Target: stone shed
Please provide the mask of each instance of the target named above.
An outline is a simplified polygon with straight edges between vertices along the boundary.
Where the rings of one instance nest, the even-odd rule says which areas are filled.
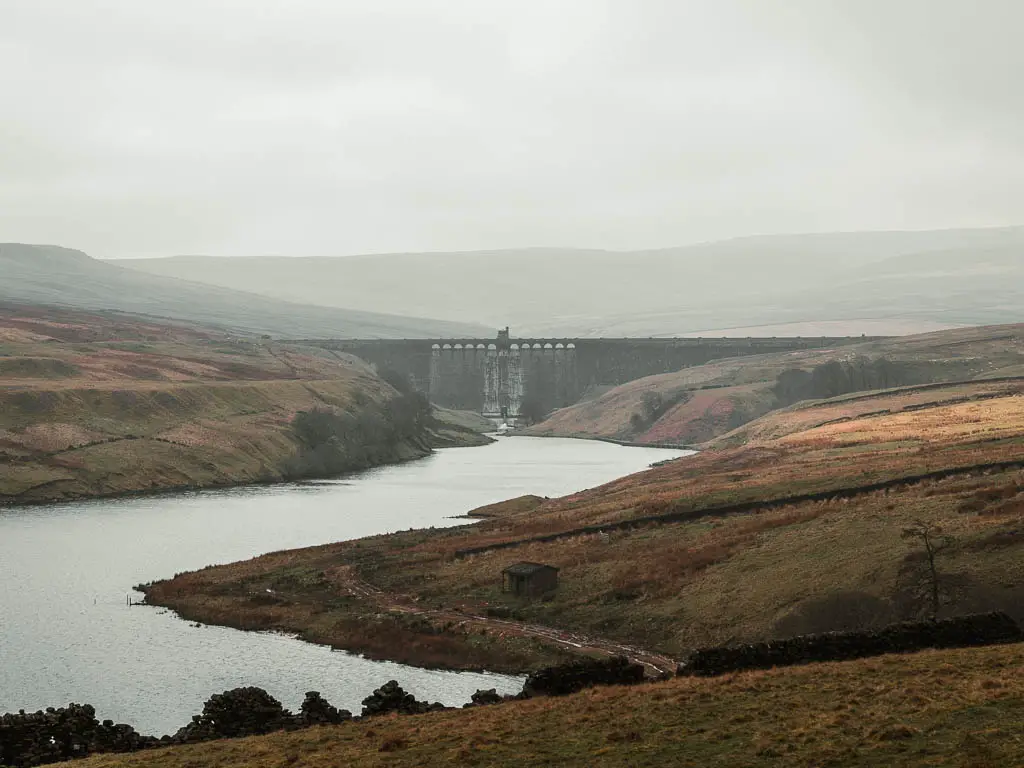
[[[559,568],[545,564],[530,562],[519,562],[506,567],[502,572],[502,591],[511,593],[517,596],[534,597],[557,589]]]

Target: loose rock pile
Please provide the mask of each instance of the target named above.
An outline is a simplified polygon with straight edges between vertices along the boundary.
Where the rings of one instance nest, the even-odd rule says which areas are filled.
[[[484,706],[503,703],[507,700],[513,700],[517,697],[509,696],[503,696],[497,693],[495,688],[485,690],[480,689],[471,695],[471,701],[463,706],[463,708],[469,708],[479,706]]]
[[[848,660],[892,653],[901,653],[933,648],[954,648],[1017,642],[1024,640],[1024,634],[1011,617],[999,612],[932,621],[895,624],[880,630],[815,634],[739,646],[706,648],[694,651],[677,669],[679,675],[712,676],[734,671],[819,662]]]
[[[597,685],[629,685],[644,682],[644,666],[630,662],[624,655],[602,660],[585,659],[539,670],[528,676],[523,691],[526,696],[549,695],[566,695]]]
[[[155,738],[139,735],[132,727],[106,720],[101,723],[96,719],[94,707],[87,705],[71,704],[65,708],[51,708],[33,713],[3,714],[0,718],[0,765],[15,768],[40,765],[83,757],[99,752],[128,752],[147,748],[159,744]]]
[[[179,743],[190,743],[220,738],[228,738],[264,734],[294,725],[295,718],[279,701],[264,690],[256,687],[244,687],[213,695],[204,705],[202,714],[193,716],[191,723],[178,731],[172,740]]]
[[[405,692],[395,680],[391,680],[373,692],[370,696],[363,700],[362,717],[368,717],[391,713],[408,714],[419,714],[447,709],[442,704],[417,701],[414,696]]]
[[[338,724],[352,719],[352,714],[347,710],[339,710],[324,699],[318,691],[310,691],[305,694],[305,698],[301,706],[300,711],[296,718],[297,724],[303,727],[328,724]]]

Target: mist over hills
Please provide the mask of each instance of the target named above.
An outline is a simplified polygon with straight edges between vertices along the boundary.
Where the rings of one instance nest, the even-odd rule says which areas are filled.
[[[719,329],[847,321],[851,333],[899,333],[969,324],[1020,321],[1024,286],[1024,227],[906,232],[865,232],[747,237],[666,249],[625,252],[556,248],[460,252],[379,254],[341,257],[224,257],[189,256],[117,261],[119,265],[153,274],[205,282],[288,300],[369,311],[400,312],[496,326],[511,324],[518,333],[595,336],[692,334]]]
[[[215,325],[237,331],[295,338],[318,337],[404,338],[493,334],[494,330],[475,324],[466,324],[320,306],[309,306],[214,285],[147,273],[91,258],[81,251],[54,246],[15,244],[0,244],[0,300],[21,303],[56,305],[89,309],[108,309]]]

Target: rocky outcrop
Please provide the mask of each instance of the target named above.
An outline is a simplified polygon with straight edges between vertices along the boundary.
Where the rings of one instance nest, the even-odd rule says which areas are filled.
[[[986,613],[935,621],[899,623],[880,630],[826,633],[800,636],[788,639],[736,646],[704,648],[694,651],[678,668],[679,675],[712,676],[740,670],[761,669],[817,662],[840,661],[894,653],[903,653],[932,648],[957,648],[1024,641],[1024,634],[1012,618],[1004,613]]]

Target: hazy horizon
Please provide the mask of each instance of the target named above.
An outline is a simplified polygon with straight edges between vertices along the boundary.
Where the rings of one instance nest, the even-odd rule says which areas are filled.
[[[538,252],[560,250],[614,254],[649,253],[691,248],[734,241],[742,241],[773,238],[800,238],[831,235],[912,234],[972,231],[1004,231],[1024,229],[1024,224],[1006,224],[983,227],[911,229],[868,230],[760,233],[729,236],[718,239],[679,243],[640,249],[619,249],[565,245],[557,246],[541,244],[502,248],[474,248],[427,251],[377,251],[342,253],[173,253],[136,256],[130,255],[98,257],[110,261],[142,259],[181,258],[308,258],[312,259],[378,256],[445,255],[450,254],[497,253],[509,251],[522,252]],[[55,242],[46,245],[62,246]]]
[[[1024,140],[1019,131],[1024,95],[1014,80],[1024,61],[1017,39],[1024,7],[1010,0],[849,0],[832,3],[798,0],[781,7],[756,0],[500,2],[377,2],[189,0],[166,6],[116,0],[87,4],[65,0],[0,0],[0,50],[5,108],[0,131],[0,240],[65,245],[101,258],[178,255],[350,255],[547,247],[635,251],[771,234],[921,230],[1014,225],[1024,220]]]

